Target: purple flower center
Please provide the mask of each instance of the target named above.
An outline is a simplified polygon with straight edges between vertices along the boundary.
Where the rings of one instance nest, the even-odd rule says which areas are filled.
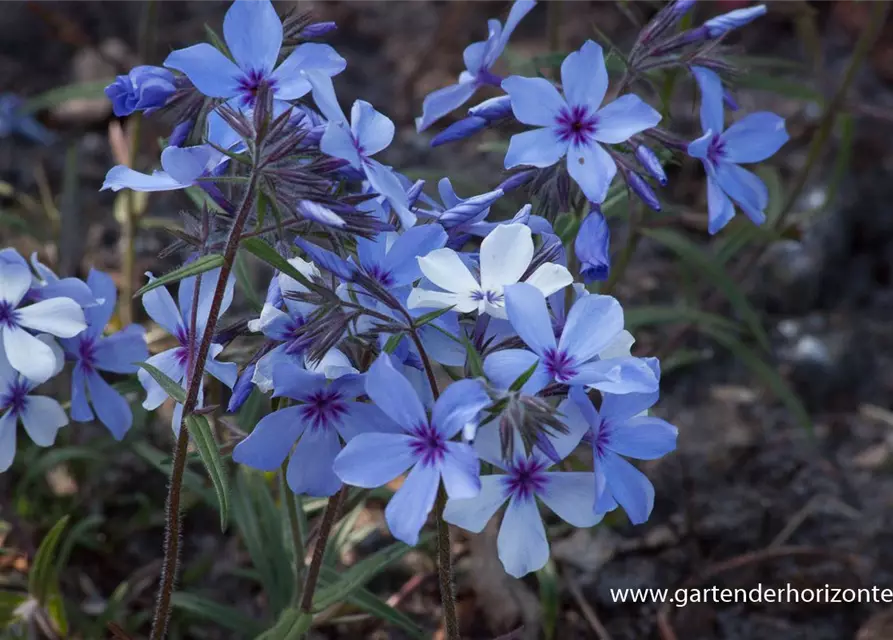
[[[189,344],[190,338],[188,329],[182,326],[178,326],[175,336],[180,344],[175,353],[179,365],[183,367],[187,367],[189,362]],[[192,346],[195,348],[196,344]]]
[[[367,275],[386,287],[392,287],[395,283],[394,279],[391,273],[379,265],[378,264],[367,266],[366,271]]]
[[[304,351],[308,343],[307,337],[299,333],[306,321],[301,315],[293,318],[286,328],[287,333],[292,336],[285,350],[290,355],[297,355]]]
[[[589,107],[585,105],[576,105],[562,108],[556,119],[556,132],[561,142],[568,142],[576,146],[583,146],[588,145],[593,141],[599,119],[595,113],[590,112]]]
[[[522,499],[530,499],[545,488],[546,481],[545,470],[547,463],[535,458],[518,457],[510,466],[505,481],[506,489],[510,494]]]
[[[323,389],[312,394],[305,400],[305,404],[301,406],[301,412],[303,416],[310,424],[311,430],[326,430],[334,427],[335,423],[347,412],[347,406],[339,392],[329,389]]]
[[[715,167],[725,158],[726,152],[726,146],[720,135],[716,134],[711,140],[707,150],[707,160]]]
[[[0,301],[0,327],[6,326],[7,327],[15,327],[18,323],[18,315],[16,309],[7,301]]]
[[[265,76],[264,71],[260,70],[251,69],[238,80],[242,106],[254,108],[261,83],[266,82],[269,86],[271,91],[275,91],[276,86],[276,82],[273,78]]]
[[[610,445],[612,429],[609,422],[601,418],[597,429],[592,432],[590,438],[594,454],[598,457],[602,457]]]
[[[484,301],[492,305],[502,303],[504,299],[504,295],[493,291],[487,291],[479,290],[471,293],[471,299],[477,302]]]
[[[421,424],[410,433],[415,438],[410,444],[411,449],[424,465],[436,465],[443,461],[446,450],[446,440],[431,424]]]
[[[85,371],[89,371],[95,368],[95,353],[96,343],[94,337],[84,337],[79,339],[77,349],[77,358]]]
[[[573,357],[563,350],[549,348],[544,353],[543,358],[543,362],[550,375],[558,382],[565,383],[577,374]]]
[[[9,386],[4,394],[0,396],[0,411],[4,412],[11,411],[13,416],[19,416],[24,410],[27,403],[27,396],[29,389],[28,384],[24,378],[17,376],[17,379]]]

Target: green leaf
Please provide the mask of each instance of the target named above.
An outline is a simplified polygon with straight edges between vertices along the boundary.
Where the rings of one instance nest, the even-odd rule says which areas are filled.
[[[241,253],[237,253],[234,261],[233,272],[240,289],[245,296],[253,310],[259,313],[263,307],[263,302],[257,292],[251,281],[251,276],[245,256]]]
[[[159,385],[163,388],[166,393],[178,403],[184,404],[186,399],[185,390],[179,384],[169,377],[159,369],[145,362],[134,363],[148,372]]]
[[[384,352],[389,354],[393,354],[404,337],[404,335],[401,331],[401,333],[396,333],[391,336],[386,343],[383,350]]]
[[[381,620],[401,629],[417,640],[425,640],[430,636],[406,614],[390,606],[364,587],[359,587],[346,597],[346,602],[372,615]],[[325,585],[335,583],[340,579],[340,574],[336,569],[323,565],[320,576],[320,584]]]
[[[745,295],[727,273],[724,268],[684,236],[671,229],[651,229],[642,231],[647,236],[669,248],[683,261],[705,276],[727,299],[740,316],[758,342],[767,351],[771,351],[768,337],[762,326],[760,317],[750,304]]]
[[[539,365],[539,360],[538,360],[518,377],[510,386],[509,391],[519,391],[523,387],[533,374]]]
[[[560,605],[560,593],[557,578],[557,571],[554,561],[550,559],[544,567],[537,572],[540,601],[542,609],[543,633],[544,640],[554,640],[558,620]]]
[[[166,476],[170,474],[171,468],[170,463],[166,461],[169,456],[145,442],[136,442],[131,445],[134,452]],[[184,471],[183,484],[191,492],[201,497],[204,502],[215,507],[219,507],[218,503],[200,475],[187,467]]]
[[[21,492],[28,488],[31,484],[50,470],[62,463],[77,460],[87,460],[97,462],[104,460],[105,456],[94,447],[84,447],[72,446],[50,450],[42,454],[34,464],[30,464],[16,486],[16,491]]]
[[[255,640],[298,640],[311,628],[313,619],[311,614],[306,613],[297,608],[288,608],[282,612],[275,626],[259,636]]]
[[[140,296],[156,288],[179,281],[185,278],[195,276],[222,266],[224,261],[223,256],[218,254],[210,254],[199,258],[187,264],[156,279],[140,288],[134,295],[135,298]]]
[[[721,316],[684,306],[667,306],[656,305],[634,307],[626,310],[624,316],[625,328],[630,331],[634,331],[639,328],[656,325],[679,323],[691,323],[716,327],[734,333],[738,332],[739,328],[736,323]]]
[[[365,558],[342,573],[338,581],[317,590],[314,596],[314,610],[319,611],[346,598],[355,589],[362,586],[393,563],[400,559],[413,548],[401,542],[395,542]]]
[[[28,600],[28,594],[24,593],[10,591],[0,590],[0,629],[5,629],[17,620],[16,609]]]
[[[712,328],[702,327],[702,331],[728,350],[748,367],[782,402],[791,412],[798,423],[808,431],[812,432],[812,422],[809,415],[798,396],[788,385],[776,369],[754,354],[753,350],[734,337]]]
[[[58,584],[58,576],[55,561],[56,553],[61,540],[62,534],[69,522],[70,516],[66,515],[57,522],[43,539],[34,557],[28,581],[28,591],[41,605],[46,604],[48,597]]]
[[[198,209],[202,209],[206,207],[209,211],[223,213],[221,206],[215,202],[205,190],[197,186],[189,186],[184,191],[189,198],[195,205]]]
[[[73,99],[96,99],[105,98],[104,90],[115,78],[67,85],[55,88],[26,100],[18,111],[23,114],[29,114],[37,111],[54,107]]]
[[[554,228],[555,233],[561,240],[563,244],[568,245],[576,236],[580,226],[580,222],[574,214],[570,213],[561,213],[556,220]]]
[[[171,603],[174,608],[184,611],[236,633],[240,637],[255,636],[263,631],[263,626],[254,619],[237,611],[231,606],[220,604],[208,598],[191,593],[178,591],[173,594]]]
[[[211,430],[211,427],[206,416],[192,414],[187,416],[185,421],[203,463],[207,470],[217,495],[220,512],[221,531],[225,531],[228,523],[229,507],[229,495],[228,482],[222,459],[219,453],[218,445]]]
[[[413,321],[414,328],[418,329],[432,322],[453,309],[455,305],[451,305],[451,306],[429,312],[420,316]]]
[[[466,349],[467,357],[467,365],[472,377],[484,377],[483,362],[480,355],[477,350],[469,339],[466,336],[463,340]]]
[[[311,290],[315,287],[311,281],[293,266],[270,245],[259,237],[252,237],[241,240],[240,247],[245,249],[267,264],[299,282]]]

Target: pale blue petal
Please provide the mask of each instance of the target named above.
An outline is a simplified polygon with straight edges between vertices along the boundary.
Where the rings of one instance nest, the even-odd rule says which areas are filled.
[[[393,141],[395,130],[394,124],[388,117],[376,110],[368,101],[358,100],[353,103],[351,114],[351,130],[355,139],[362,149],[365,156],[369,157],[385,149]]]
[[[729,163],[721,163],[716,172],[716,181],[722,189],[744,212],[755,224],[761,224],[765,222],[766,218],[764,211],[768,204],[769,194],[765,183],[755,174],[737,165]]]
[[[568,143],[560,141],[551,128],[540,128],[513,135],[510,140],[509,147],[504,160],[504,165],[507,170],[520,165],[528,165],[542,168],[554,165],[568,152]]]
[[[735,211],[733,203],[720,186],[716,179],[708,176],[707,180],[708,222],[708,232],[712,235],[720,231],[735,216]]]
[[[444,176],[438,183],[438,193],[445,209],[453,208],[463,201],[457,196],[449,178]]]
[[[649,393],[640,393],[618,394],[603,393],[599,413],[613,421],[625,421],[642,413],[654,405],[659,397],[659,389]],[[658,381],[660,380],[660,366],[657,358],[644,358],[645,362],[651,369]]]
[[[473,447],[465,443],[453,442],[447,442],[446,451],[441,466],[441,473],[445,489],[450,499],[461,499],[472,498],[480,492],[481,482],[479,477],[480,463]]]
[[[261,419],[250,434],[233,449],[232,457],[234,461],[260,470],[271,471],[278,469],[289,453],[298,437],[304,432],[305,424],[301,407],[294,406],[277,410]]]
[[[510,37],[520,20],[532,10],[536,3],[534,0],[516,0],[513,4],[504,26],[500,32],[496,43],[492,43],[488,49],[485,61],[487,67],[491,66],[503,51]]]
[[[674,450],[676,445],[678,430],[675,426],[659,418],[647,417],[635,417],[621,424],[612,425],[609,442],[606,447],[620,455],[642,460],[650,460],[659,458]]]
[[[149,354],[145,334],[145,330],[141,325],[128,325],[122,330],[108,337],[98,340],[94,352],[94,365],[96,369],[113,373],[130,374],[136,373],[138,369],[135,363],[143,362],[149,358]]]
[[[198,178],[207,171],[212,162],[212,158],[218,153],[207,145],[200,145],[191,147],[179,147],[169,146],[163,150],[160,159],[163,171],[182,185],[191,185]]]
[[[467,356],[466,350],[462,343],[447,336],[435,327],[425,325],[419,329],[420,337],[424,347],[430,358],[439,363],[448,366],[463,366]],[[448,317],[455,321],[455,330],[437,321],[433,323],[455,336],[459,335],[457,316],[453,312],[449,312],[437,320],[442,320]]]
[[[613,497],[626,512],[632,524],[641,524],[647,521],[653,508],[654,498],[654,487],[646,476],[624,459],[608,450],[598,461],[604,473],[608,489]]]
[[[513,497],[510,501],[502,521],[497,540],[498,555],[507,573],[518,579],[543,567],[549,559],[549,546],[542,520],[535,501],[532,497],[528,499]]]
[[[116,440],[121,441],[132,425],[133,418],[132,411],[127,400],[96,373],[92,372],[87,375],[86,379],[91,401],[99,421],[107,427]]]
[[[427,95],[423,101],[422,116],[415,119],[417,132],[423,131],[436,121],[459,107],[469,100],[478,87],[472,81],[441,88]]]
[[[594,138],[603,143],[615,144],[624,142],[634,135],[657,125],[661,119],[661,114],[634,94],[626,94],[602,108],[598,112],[598,123]]]
[[[171,335],[176,335],[182,323],[179,311],[172,297],[166,287],[160,286],[142,295],[142,303],[149,317]],[[156,279],[150,272],[146,273],[150,283]]]
[[[602,146],[594,142],[588,145],[571,145],[567,152],[567,168],[570,175],[580,187],[586,197],[590,202],[599,203],[603,202],[607,194],[608,189],[616,173],[617,169],[615,161]]]
[[[506,470],[507,464],[502,455],[502,450],[500,430],[497,422],[493,421],[477,429],[474,440],[474,449],[479,459],[488,463],[500,469]]]
[[[280,341],[285,341],[292,338],[295,322],[289,315],[271,304],[265,304],[262,309],[260,317],[248,322],[248,328],[253,332],[261,332],[265,336],[273,340]]]
[[[312,88],[312,95],[317,107],[329,122],[347,122],[336,97],[333,83],[330,76],[321,71],[302,71],[302,75],[307,79]]]
[[[24,408],[19,415],[26,432],[35,444],[42,447],[51,446],[55,441],[58,430],[68,424],[68,418],[57,400],[44,396],[36,396],[32,395],[26,397]]]
[[[88,422],[94,420],[94,414],[89,404],[86,387],[86,375],[83,367],[76,363],[72,372],[71,399],[71,407],[70,414],[73,421],[80,422]]]
[[[562,109],[566,108],[567,104],[553,84],[544,78],[530,78],[519,76],[511,76],[502,81],[501,87],[510,96],[514,115],[519,122],[533,126],[550,127],[554,126]]]
[[[476,76],[484,66],[484,61],[488,46],[488,41],[479,41],[471,44],[466,47],[463,52],[463,61],[468,71],[472,76]]]
[[[229,49],[239,66],[246,72],[250,70],[262,71],[265,76],[272,71],[278,56],[283,37],[283,30],[281,22],[270,0],[235,0],[225,14],[223,26],[224,38]]]
[[[580,298],[574,303],[568,315],[559,343],[559,349],[569,354],[580,364],[587,362],[595,357],[623,330],[624,324],[623,311],[618,301],[611,296],[592,294]]]
[[[436,224],[430,224],[407,229],[395,239],[390,247],[382,264],[393,280],[395,287],[411,284],[422,277],[417,258],[445,246],[447,239],[447,234],[441,226]]]
[[[170,53],[164,62],[164,66],[183,72],[201,93],[209,97],[220,98],[231,98],[239,93],[239,80],[243,75],[243,71],[211,44],[201,43],[187,48],[176,50]]]
[[[91,269],[87,279],[87,284],[94,299],[102,302],[88,306],[84,306],[84,314],[88,327],[84,335],[100,336],[114,313],[117,299],[117,291],[113,279],[108,275],[95,269]]]
[[[287,470],[287,482],[293,493],[308,495],[314,497],[327,497],[335,494],[341,488],[341,481],[333,470],[334,460],[341,450],[341,446],[337,433],[327,429],[310,429],[305,431],[292,454]]]
[[[576,374],[568,382],[568,384],[590,386],[606,393],[624,394],[629,393],[647,393],[657,390],[659,383],[653,372],[642,358],[628,357],[619,357],[587,363],[577,367]]]
[[[506,312],[509,320],[519,336],[529,348],[537,354],[542,355],[546,350],[555,348],[556,342],[545,298],[540,290],[530,284],[519,283],[504,288]]]
[[[16,436],[17,416],[13,411],[9,410],[0,417],[0,472],[5,472],[11,466],[15,456],[16,450]]]
[[[184,363],[180,360],[179,347],[165,351],[150,358],[145,362],[158,369],[168,377],[181,384],[186,374]],[[143,407],[148,410],[154,410],[168,398],[168,394],[164,390],[147,371],[141,368],[137,373],[138,379],[148,394],[143,403]]]
[[[42,383],[54,376],[58,369],[57,357],[52,348],[20,327],[16,326],[0,327],[6,357],[11,367],[36,384]]]
[[[118,165],[109,170],[102,186],[101,190],[111,189],[116,192],[125,188],[135,191],[147,192],[177,190],[186,187],[190,184],[182,184],[163,171],[156,171],[151,175],[139,172],[123,165]]]
[[[387,433],[400,434],[402,431],[399,426],[377,407],[371,404],[358,402],[348,402],[346,412],[335,426],[344,441],[349,442],[355,437],[365,433]]]
[[[338,74],[346,68],[346,60],[341,56],[329,45],[317,43],[305,43],[296,47],[292,52],[273,73],[276,97],[283,100],[293,100],[302,97],[312,90],[311,83],[302,72],[306,72],[316,77],[330,78]],[[323,112],[328,119],[332,119],[330,115]],[[338,114],[341,115],[338,107]]]
[[[363,433],[350,440],[336,459],[333,466],[335,472],[345,484],[367,488],[376,488],[386,484],[404,472],[418,459],[411,446],[415,439],[411,436],[403,434],[381,433]]]
[[[687,148],[687,153],[694,158],[703,160],[707,159],[709,148],[716,134],[713,130],[708,130],[704,135],[690,143]]]
[[[184,326],[190,326],[192,318],[192,310],[195,286],[199,286],[198,297],[198,304],[196,312],[196,339],[199,340],[203,334],[208,321],[216,289],[221,272],[221,268],[216,268],[199,275],[181,280],[179,285],[178,298],[182,321]],[[230,275],[227,280],[218,312],[218,319],[228,310],[233,298],[235,282],[234,276]]]
[[[292,363],[287,362],[274,365],[271,369],[274,397],[288,397],[296,400],[305,401],[312,395],[321,391],[327,386],[327,380],[324,374],[309,371]]]
[[[408,198],[406,192],[397,175],[392,169],[381,164],[376,161],[367,159],[364,163],[364,167],[367,178],[374,191],[385,197],[395,212],[404,228],[410,228],[416,223],[417,217],[409,208]]]
[[[420,531],[433,507],[440,482],[440,474],[438,468],[419,463],[413,467],[401,486],[390,500],[385,510],[385,517],[392,535],[397,539],[409,545],[417,544]],[[357,442],[359,438],[352,441]]]
[[[366,379],[366,391],[371,400],[404,429],[411,430],[428,422],[422,405],[407,379],[396,370],[386,354],[382,354],[369,369]]]
[[[595,502],[596,492],[594,474],[590,472],[550,472],[544,474],[546,481],[542,490],[538,493],[538,497],[557,515],[570,524],[576,527],[590,527],[595,525],[603,518],[603,514],[594,513],[592,507]]]
[[[584,412],[585,405],[571,393],[571,397],[564,400],[558,405],[558,410],[561,420],[568,429],[567,433],[562,433],[555,431],[551,431],[546,435],[559,460],[564,459],[573,452],[590,429],[592,425]],[[579,387],[571,389],[571,392],[579,391]],[[590,408],[593,406],[587,401]]]
[[[29,306],[21,307],[16,310],[16,320],[18,324],[37,332],[44,332],[61,338],[71,338],[79,334],[87,328],[83,308],[70,298],[52,298],[37,302]]]
[[[353,167],[358,169],[362,167],[362,159],[359,153],[358,146],[346,122],[340,121],[330,121],[320,141],[320,150],[327,155],[348,161]]]
[[[231,362],[222,362],[217,360],[213,357],[209,357],[206,362],[205,369],[206,372],[224,384],[231,390],[235,384],[238,377],[238,364]],[[222,350],[222,345],[216,345],[212,345],[212,350],[216,346]]]
[[[480,478],[481,488],[479,493],[474,497],[467,499],[449,499],[444,512],[444,519],[451,524],[458,526],[473,533],[480,533],[499,508],[506,500],[508,496],[504,486],[504,475],[491,475]]]
[[[18,264],[4,261],[0,263],[0,300],[7,303],[13,307],[17,307],[32,285],[32,275],[25,262]]]
[[[790,139],[785,127],[785,120],[776,114],[769,112],[757,112],[750,114],[727,129],[720,138],[725,142],[724,151],[724,159],[729,162],[736,163],[748,163],[761,162],[774,154]]]
[[[700,120],[703,132],[712,131],[718,134],[724,130],[723,98],[723,90],[721,80],[714,71],[698,66],[691,66],[691,70],[699,86],[701,93]]]
[[[503,389],[507,389],[523,374],[532,366],[539,361],[539,356],[532,352],[521,349],[507,349],[492,353],[485,358],[484,365],[484,371],[488,379],[495,385]],[[551,376],[541,363],[522,389],[526,393],[535,393],[551,382]]]
[[[475,420],[479,413],[491,403],[490,398],[481,382],[469,378],[451,383],[437,400],[433,409],[431,424],[442,436],[448,439],[453,437],[469,422]],[[370,370],[370,375],[374,375]]]
[[[567,55],[561,65],[562,88],[568,104],[572,106],[588,106],[592,112],[598,108],[604,99],[608,86],[608,75],[604,60],[602,47],[591,40],[587,40],[580,49]],[[601,129],[601,121],[598,128]]]

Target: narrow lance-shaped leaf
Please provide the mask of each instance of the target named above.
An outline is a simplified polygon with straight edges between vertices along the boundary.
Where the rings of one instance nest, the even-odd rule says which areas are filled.
[[[186,399],[185,394],[185,390],[176,382],[156,367],[145,362],[135,363],[134,364],[146,370],[153,378],[164,390],[170,397],[180,404],[184,404]]]
[[[453,305],[426,313],[420,316],[413,321],[413,325],[415,328],[419,328],[432,322],[453,309],[455,305]]]
[[[316,289],[315,285],[299,271],[295,268],[269,244],[263,240],[257,237],[252,237],[241,240],[240,247],[248,251],[267,264],[299,282],[309,289]]]
[[[511,385],[509,389],[511,391],[519,391],[530,378],[533,374],[539,364],[539,360],[532,365],[515,380]]]
[[[218,254],[211,254],[200,257],[189,263],[156,279],[140,288],[133,296],[138,297],[152,290],[165,285],[177,282],[185,278],[195,276],[222,266],[224,261],[223,256]]]
[[[186,424],[198,451],[201,459],[207,470],[216,492],[220,509],[220,516],[221,530],[225,531],[228,522],[229,504],[229,493],[227,477],[219,452],[217,443],[211,431],[210,425],[205,416],[192,414],[186,417]]]
[[[56,587],[58,579],[55,562],[56,553],[61,540],[62,535],[71,517],[66,515],[56,523],[43,539],[35,555],[29,575],[28,588],[29,593],[40,603],[44,604],[47,598]]]

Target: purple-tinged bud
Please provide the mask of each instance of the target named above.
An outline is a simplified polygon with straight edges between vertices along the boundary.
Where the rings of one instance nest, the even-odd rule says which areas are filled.
[[[298,200],[296,207],[298,212],[305,218],[316,222],[325,226],[342,229],[346,224],[345,220],[328,207],[317,202],[309,200]]]
[[[310,24],[301,30],[298,36],[299,38],[304,39],[320,38],[338,29],[335,22],[331,21],[326,22],[318,22]]]
[[[407,190],[406,194],[409,208],[411,208],[415,205],[422,193],[425,184],[425,180],[419,179]]]
[[[482,118],[490,123],[513,116],[510,97],[507,95],[489,99],[473,107],[468,110],[468,116]]]
[[[694,4],[696,0],[676,0],[659,12],[649,24],[645,26],[638,39],[637,47],[647,45],[651,43],[668,29],[676,24],[691,8]]]
[[[480,117],[472,116],[458,121],[454,123],[438,134],[431,142],[431,147],[436,147],[446,143],[457,141],[467,138],[488,127],[489,123],[486,119]]]
[[[728,89],[724,88],[723,91],[723,103],[729,110],[734,112],[739,110],[739,106],[737,102],[734,97]]]
[[[649,148],[644,145],[639,145],[635,151],[635,156],[641,165],[652,177],[658,181],[661,186],[667,185],[667,178],[661,163],[656,154]]]
[[[169,97],[175,92],[174,77],[172,73],[164,68],[147,65],[134,67],[127,75],[117,76],[116,80],[105,88],[105,94],[112,103],[114,114],[119,117],[129,116],[136,111],[150,111],[164,106]]]
[[[313,168],[314,172],[321,175],[341,170],[350,165],[349,161],[339,158],[329,156],[319,160],[313,163]]]
[[[691,10],[695,3],[695,0],[677,0],[670,6],[669,11],[673,18],[674,22],[679,20],[687,13]]]
[[[179,147],[183,145],[187,140],[192,131],[195,121],[190,119],[178,123],[173,129],[168,141],[168,146]]]
[[[665,129],[658,127],[654,127],[645,131],[643,134],[657,141],[668,148],[687,152],[689,141]]]
[[[502,182],[497,188],[505,193],[509,192],[526,185],[533,180],[536,175],[537,171],[536,169],[530,169],[521,171],[512,175]]]
[[[465,199],[458,203],[457,205],[446,210],[438,217],[438,222],[448,229],[455,226],[460,225],[473,219],[486,209],[490,207],[494,202],[504,195],[503,191],[498,189],[490,192]]]
[[[227,407],[227,413],[236,413],[248,399],[254,387],[252,380],[256,366],[255,364],[248,364],[238,378],[233,388],[232,394]]]
[[[659,200],[651,187],[639,174],[633,171],[627,171],[624,176],[629,186],[636,195],[649,207],[656,211],[661,211],[661,206]]]
[[[599,207],[595,205],[581,223],[574,244],[575,253],[580,263],[581,275],[585,283],[596,281],[603,281],[607,279],[610,271],[610,255],[609,251],[610,237],[610,231],[606,220]]]
[[[666,40],[649,52],[650,56],[657,57],[665,55],[690,44],[703,42],[708,39],[709,35],[706,26],[702,26],[682,32]]]
[[[735,10],[721,15],[706,21],[703,26],[706,29],[709,39],[717,39],[729,31],[741,27],[766,14],[767,10],[766,5],[758,5],[756,6]]]
[[[321,139],[326,130],[327,126],[326,124],[314,126],[308,129],[301,139],[301,144],[305,146],[318,146]]]

